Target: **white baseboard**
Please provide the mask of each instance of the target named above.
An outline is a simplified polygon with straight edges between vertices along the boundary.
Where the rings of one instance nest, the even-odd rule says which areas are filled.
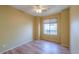
[[[29,40],[31,41],[24,41],[22,44],[22,42],[14,47],[12,47],[4,51],[0,52],[0,54],[4,54],[3,53],[13,49],[18,47],[22,45],[27,43],[27,44],[31,42],[32,41],[34,40]]]

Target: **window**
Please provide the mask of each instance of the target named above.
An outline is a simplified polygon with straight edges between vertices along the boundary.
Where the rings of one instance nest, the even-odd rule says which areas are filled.
[[[43,33],[49,35],[57,35],[57,19],[50,19],[48,20],[44,20],[43,23]]]

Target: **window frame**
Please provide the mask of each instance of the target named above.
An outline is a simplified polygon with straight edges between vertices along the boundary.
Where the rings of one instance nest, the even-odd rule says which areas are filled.
[[[50,35],[57,36],[58,34],[58,23],[57,18],[54,18],[50,19],[44,19],[43,22],[43,34],[46,35]],[[52,20],[55,19],[56,21],[57,26],[55,27],[57,27],[56,34],[50,34],[50,32],[47,34],[44,33],[45,29],[44,31],[44,23],[45,25],[44,21],[46,20],[50,21],[46,24],[49,24],[49,28],[50,30],[50,25],[52,24],[48,23]],[[53,21],[53,23],[54,23],[54,22]]]

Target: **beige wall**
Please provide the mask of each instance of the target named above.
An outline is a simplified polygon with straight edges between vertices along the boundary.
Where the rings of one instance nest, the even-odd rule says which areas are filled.
[[[79,6],[71,6],[70,9],[70,36],[71,48],[71,53],[75,53],[73,54],[77,53],[76,54],[78,53],[79,55]]]
[[[42,39],[52,41],[59,43],[60,43],[64,46],[69,47],[69,40],[70,42],[69,37],[69,9],[66,9],[61,12],[57,14],[46,16],[40,18],[40,39]],[[51,19],[52,18],[56,18],[57,19],[58,27],[58,35],[57,36],[53,35],[51,36],[43,34],[43,26],[42,28],[43,24],[43,22],[42,24],[43,20],[47,19]],[[35,18],[36,22],[37,23],[38,23],[36,19]],[[37,34],[38,36],[38,32],[36,32]],[[35,30],[38,31],[38,29]],[[37,27],[38,27],[38,26],[37,25]]]
[[[69,41],[70,37],[70,32],[69,34],[70,30],[69,32],[70,27],[69,22],[70,22],[69,15],[69,9],[65,9],[65,10],[61,12],[61,31],[60,29],[61,35],[60,33],[61,39],[61,44],[67,47],[71,44],[68,43],[70,43],[70,39]]]
[[[41,17],[37,16],[34,17],[33,26],[33,39],[35,40],[40,39],[40,25]]]
[[[17,46],[18,45],[22,44],[22,43],[31,41],[32,39],[32,32],[33,28],[32,30],[33,26],[33,22],[32,24],[33,20],[33,16],[30,15],[21,11],[16,9],[9,6],[0,6],[0,52],[2,52],[6,50]]]
[[[38,26],[37,17],[34,17],[33,24],[33,38],[35,41],[38,37]]]

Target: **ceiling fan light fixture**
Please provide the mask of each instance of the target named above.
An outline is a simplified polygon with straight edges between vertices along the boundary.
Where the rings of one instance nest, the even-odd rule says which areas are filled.
[[[33,10],[37,13],[42,13],[42,9],[35,9]]]
[[[37,13],[42,13],[44,9],[45,10],[47,9],[45,8],[44,7],[40,5],[36,5],[35,7],[34,5],[34,11]]]
[[[36,10],[36,13],[42,13],[42,11],[43,10],[40,9]]]

